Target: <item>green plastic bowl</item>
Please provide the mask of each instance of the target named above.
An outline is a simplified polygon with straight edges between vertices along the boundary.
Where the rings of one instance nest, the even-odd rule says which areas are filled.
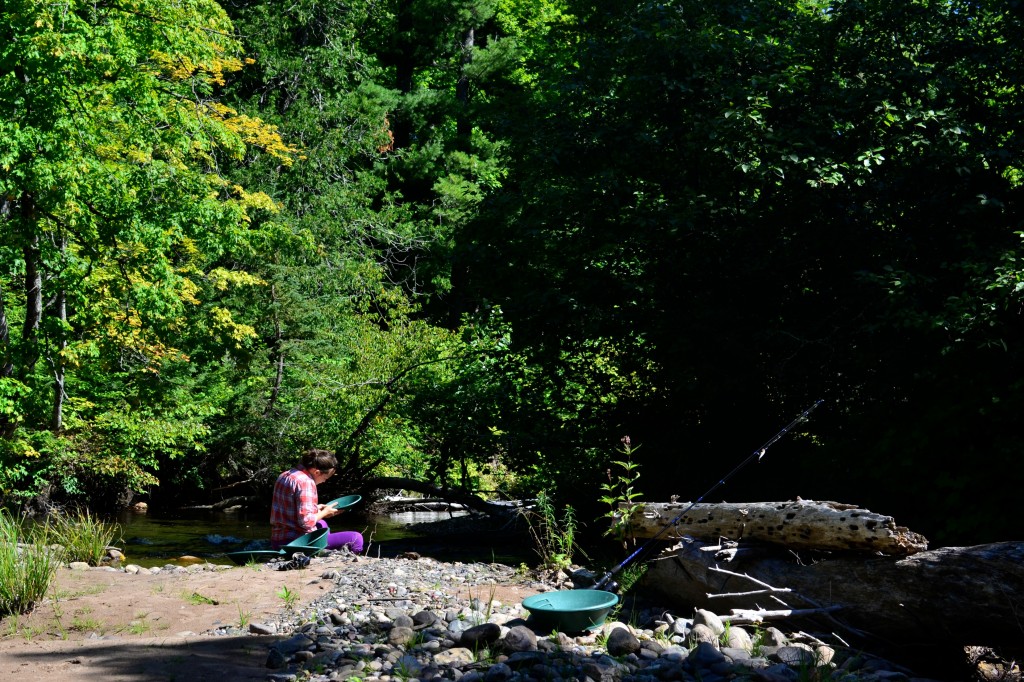
[[[236,565],[246,565],[250,563],[261,563],[276,559],[283,558],[286,554],[280,550],[252,550],[250,551],[239,551],[226,553],[226,556],[232,560]]]
[[[347,496],[339,497],[327,503],[329,505],[333,504],[338,509],[342,509],[353,506],[361,501],[362,497],[359,495],[349,495]]]
[[[309,557],[315,556],[325,549],[323,547],[315,546],[309,546],[290,544],[282,547],[281,552],[282,556],[290,558],[296,553],[300,552]]]
[[[574,590],[557,591],[530,596],[523,600],[521,605],[531,612],[531,624],[540,631],[556,630],[568,633],[582,632],[595,629],[601,626],[610,611],[619,602],[619,595],[601,590],[580,589]]]
[[[328,528],[317,528],[316,530],[298,537],[280,548],[285,552],[288,553],[290,549],[295,548],[291,553],[295,551],[307,551],[314,547],[319,551],[327,548],[328,536]]]

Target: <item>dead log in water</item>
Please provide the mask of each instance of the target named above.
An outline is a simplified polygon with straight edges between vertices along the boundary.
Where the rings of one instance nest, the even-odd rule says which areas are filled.
[[[722,537],[734,540],[749,539],[781,545],[791,549],[812,549],[879,552],[888,555],[907,556],[927,549],[927,538],[895,524],[893,518],[850,505],[836,502],[797,501],[741,503],[704,503],[695,505],[680,518],[676,519],[691,503],[646,503],[634,512],[629,521],[630,528],[636,538],[651,538],[662,532],[661,538],[668,540],[685,536],[712,541]]]
[[[200,505],[196,505],[181,507],[182,510],[209,510],[218,511],[227,509],[231,507],[248,504],[252,502],[253,498],[249,496],[233,496],[210,504]]]

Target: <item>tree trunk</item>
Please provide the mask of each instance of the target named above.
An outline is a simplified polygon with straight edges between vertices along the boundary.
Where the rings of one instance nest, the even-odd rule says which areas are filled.
[[[53,433],[58,433],[62,428],[62,412],[65,395],[65,379],[66,365],[64,354],[67,344],[66,330],[67,324],[66,290],[60,285],[55,302],[56,306],[55,314],[58,319],[57,345],[55,354],[51,361],[54,374],[54,389],[51,429]]]
[[[395,12],[396,20],[395,32],[396,36],[395,63],[395,87],[403,95],[407,95],[412,91],[414,71],[414,50],[410,42],[410,38],[415,26],[415,20],[412,9],[412,3],[408,0],[402,0]],[[392,129],[394,137],[394,148],[399,150],[407,148],[411,144],[412,136],[412,124],[408,115],[401,112],[394,112]]]
[[[10,349],[9,329],[3,297],[3,288],[0,284],[0,378],[10,377],[13,373],[13,361]]]
[[[3,289],[0,285],[0,379],[9,378],[13,373],[13,361],[10,347],[9,330],[6,314],[6,309],[3,302]],[[11,419],[6,413],[0,413],[0,437],[8,437],[13,430]]]
[[[691,503],[647,503],[638,508],[629,519],[630,528],[636,538],[663,537],[667,540],[684,536],[713,541],[723,538],[734,540],[750,539],[781,545],[793,549],[815,549],[869,551],[893,555],[908,555],[927,549],[927,538],[895,524],[893,518],[850,505],[833,502],[798,501],[774,502],[698,504],[687,510]]]
[[[469,117],[470,83],[466,68],[472,61],[472,54],[475,42],[475,28],[468,28],[463,37],[463,51],[460,76],[456,85],[456,97],[462,108],[457,115],[456,128],[457,137],[465,151],[469,151],[471,144],[472,122]]]
[[[18,369],[19,379],[24,381],[33,370],[39,356],[38,343],[38,332],[42,316],[42,277],[40,267],[39,235],[33,234],[25,240],[22,248],[25,265],[25,316],[22,332],[23,351],[22,360]],[[25,225],[29,226],[33,225],[31,203],[27,198],[23,210],[26,214]]]
[[[275,376],[268,401],[263,412],[263,417],[271,416],[278,397],[283,379],[284,357],[284,352],[282,342],[282,332],[279,317],[276,309],[278,301],[275,288],[272,284],[271,289],[272,301],[275,307],[274,320],[274,333],[273,347],[276,355],[275,364]]]

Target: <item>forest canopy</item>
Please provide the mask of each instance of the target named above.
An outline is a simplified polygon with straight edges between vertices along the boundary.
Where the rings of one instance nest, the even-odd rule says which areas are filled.
[[[1010,1],[744,1],[402,0],[298,3],[129,0],[97,3],[19,1],[0,3],[0,499],[10,507],[35,499],[116,507],[137,499],[210,500],[234,490],[265,497],[276,474],[308,446],[336,449],[354,486],[371,475],[407,477],[512,497],[546,490],[575,504],[606,480],[623,436],[630,435],[646,499],[694,498],[777,429],[820,398],[826,402],[770,463],[720,492],[729,499],[838,499],[887,513],[941,544],[1005,539],[1016,530],[1001,513],[1022,481],[1015,425],[1024,405],[1021,237],[1024,2]]]

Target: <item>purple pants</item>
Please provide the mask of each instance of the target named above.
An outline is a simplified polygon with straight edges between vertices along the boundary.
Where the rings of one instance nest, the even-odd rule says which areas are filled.
[[[354,553],[358,554],[362,552],[364,544],[363,536],[359,532],[353,531],[348,531],[330,532],[328,529],[328,536],[327,549],[339,549],[346,546]],[[329,528],[328,524],[323,520],[319,520],[316,525],[321,528]]]

